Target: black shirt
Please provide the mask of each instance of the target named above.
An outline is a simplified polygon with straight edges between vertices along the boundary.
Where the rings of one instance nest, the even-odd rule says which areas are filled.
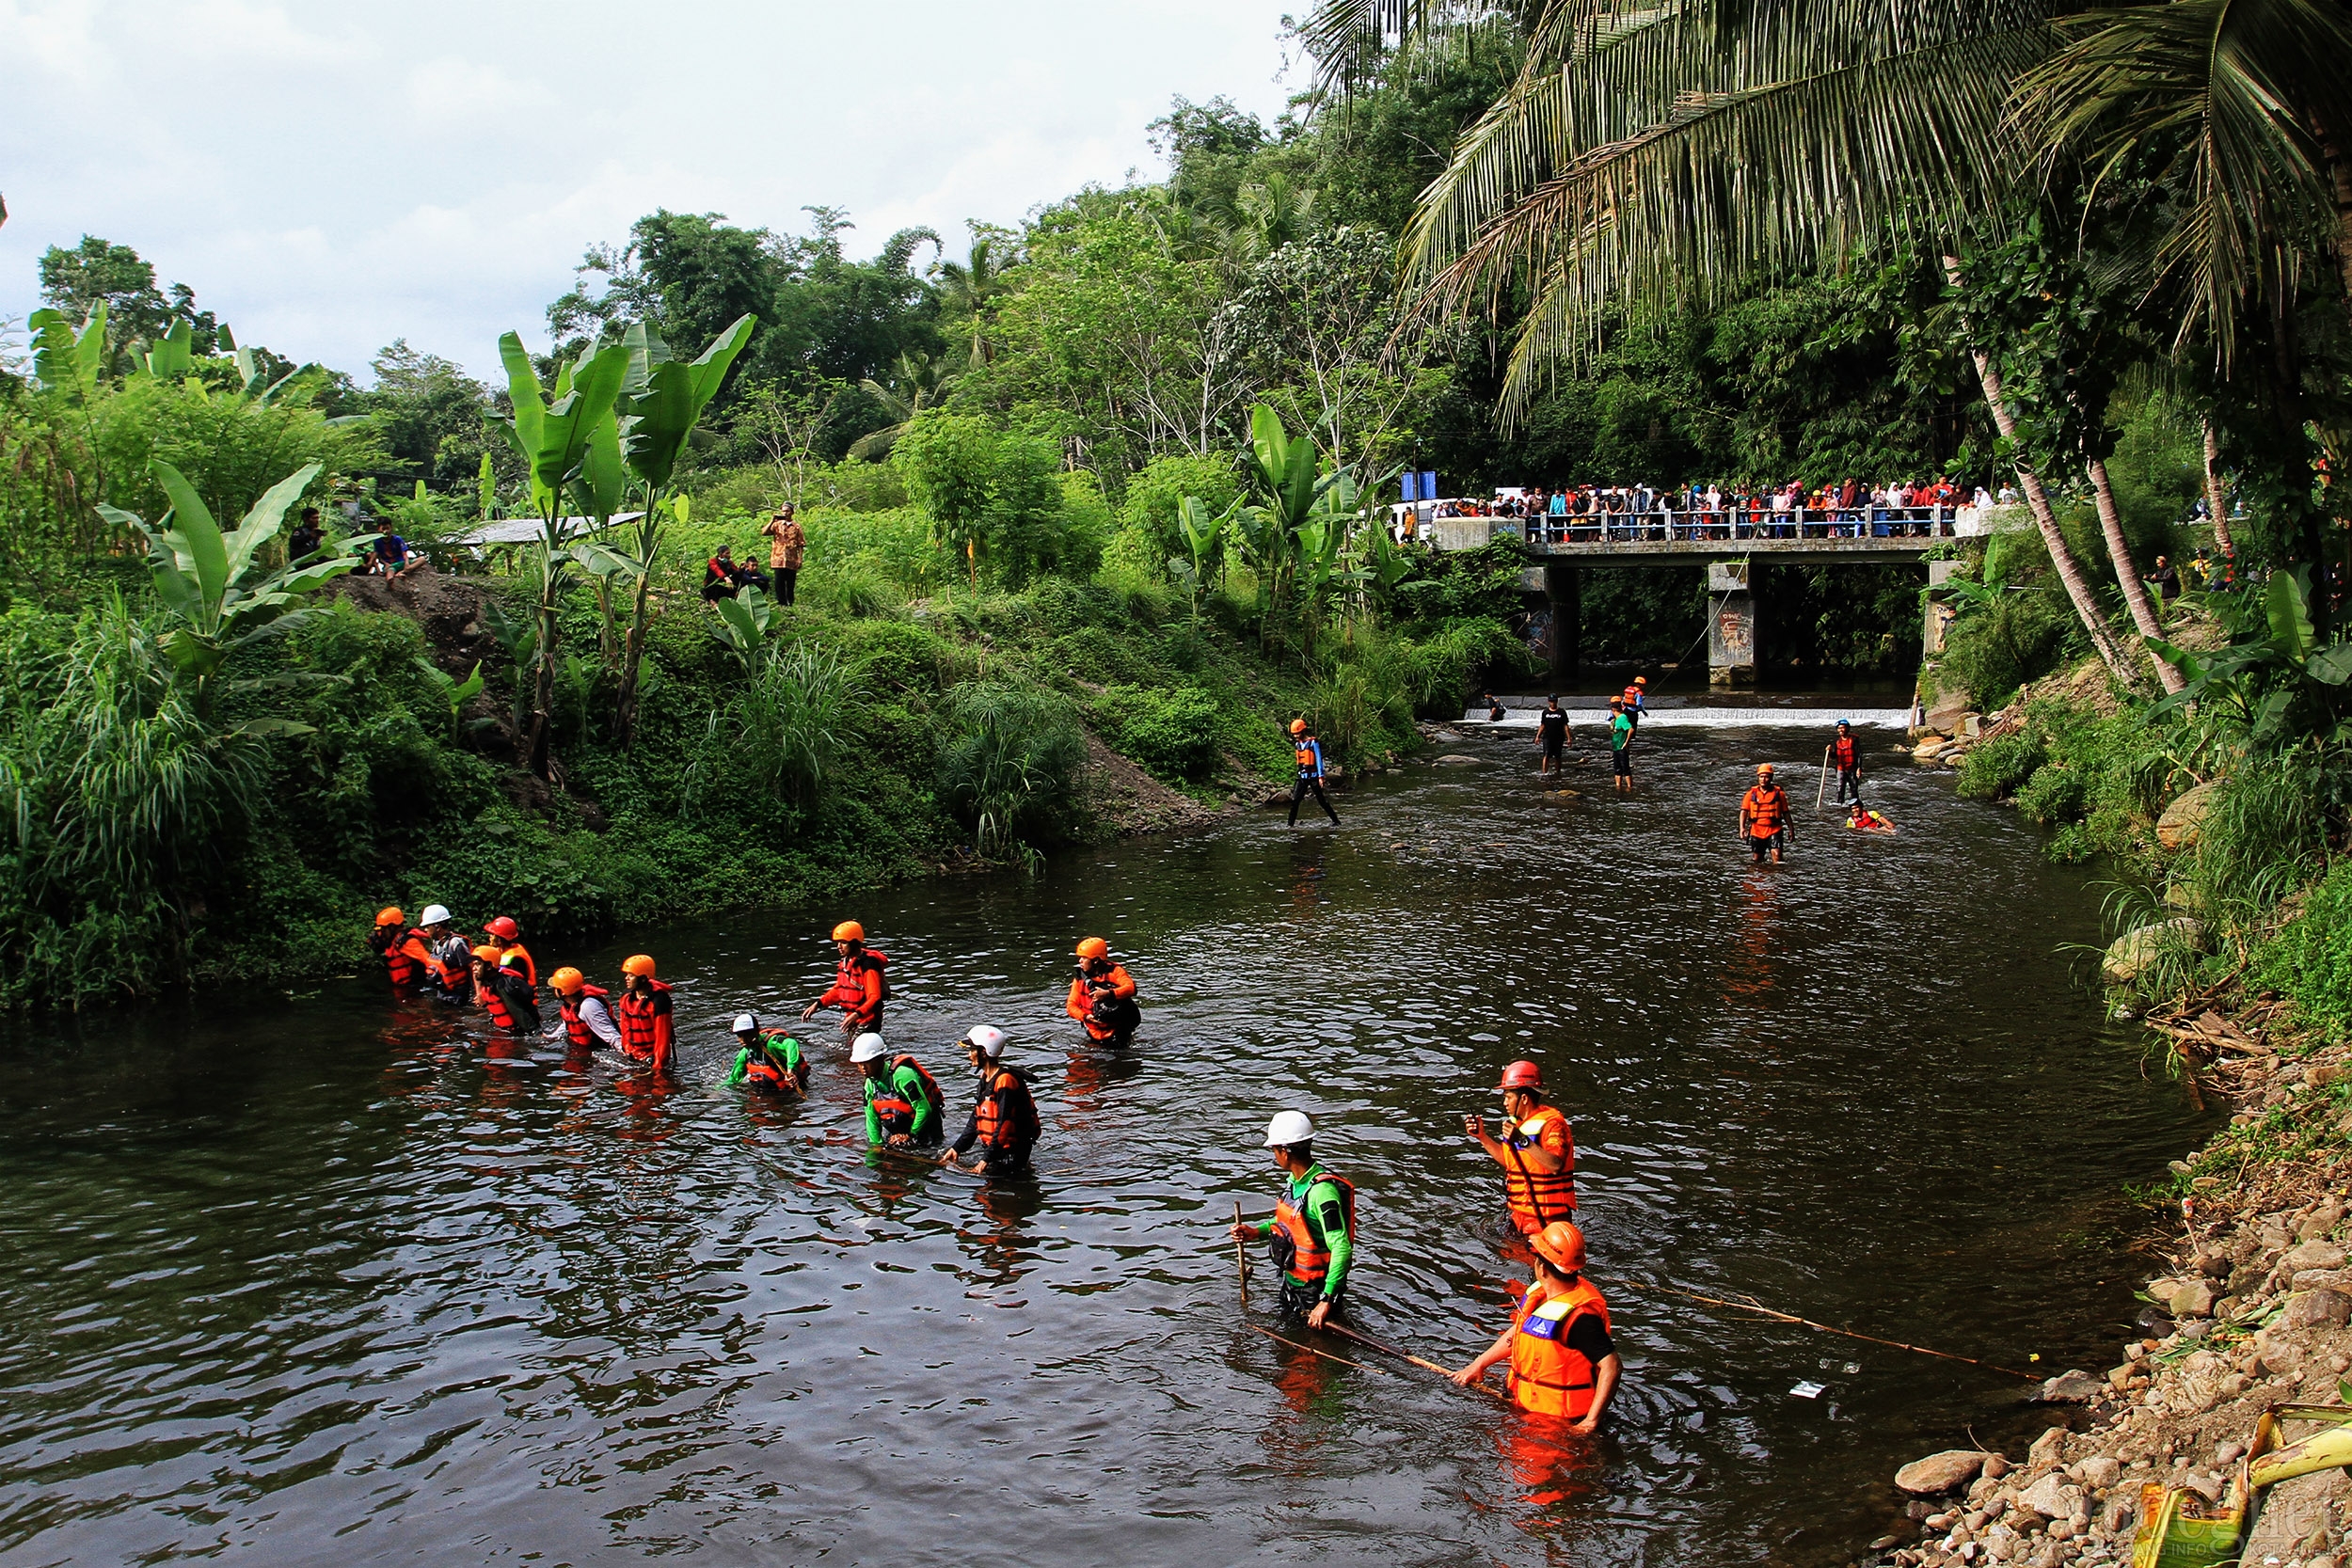
[[[1562,744],[1567,732],[1567,717],[1565,710],[1547,708],[1539,716],[1539,731],[1542,741],[1548,747],[1556,747]]]

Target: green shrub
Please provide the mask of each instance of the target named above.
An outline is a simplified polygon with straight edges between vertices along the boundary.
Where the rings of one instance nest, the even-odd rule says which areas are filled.
[[[1937,672],[1939,689],[1964,689],[1978,706],[1989,710],[2003,706],[2023,685],[2055,672],[2068,657],[2078,624],[2065,597],[2053,588],[2004,594],[1984,608],[1963,615],[1949,627]]]
[[[2276,990],[2293,1006],[2298,1022],[2332,1041],[2343,1040],[2352,1029],[2352,858],[2338,858],[2292,920],[2256,950],[2249,975],[2254,987]]]
[[[1196,781],[1206,775],[1217,762],[1220,714],[1217,703],[1209,692],[1194,686],[1171,689],[1112,686],[1094,706],[1099,727],[1113,736],[1117,749],[1162,779]]]
[[[1964,799],[2001,800],[2015,794],[2048,759],[2040,732],[2029,727],[1979,744],[1965,754],[1959,771],[1958,791]]]
[[[970,682],[949,691],[945,707],[956,733],[940,755],[939,781],[942,793],[972,834],[975,851],[986,857],[1025,845],[1032,833],[1063,832],[1071,825],[1073,786],[1086,755],[1086,737],[1074,711],[1067,702],[1047,691],[991,682]]]

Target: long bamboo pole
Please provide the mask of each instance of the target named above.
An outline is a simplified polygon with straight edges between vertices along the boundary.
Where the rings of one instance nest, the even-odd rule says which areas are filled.
[[[2023,1380],[2036,1382],[2044,1381],[2039,1375],[1961,1355],[1906,1342],[1871,1336],[1769,1308],[1751,1299],[1735,1300],[1714,1297],[1669,1286],[1646,1285],[1625,1279],[1607,1280],[1612,1287],[1623,1286],[1640,1292],[1664,1294],[1755,1314],[1762,1317],[1869,1343],[1979,1367]]]
[[[1824,803],[1826,784],[1831,757],[1831,747],[1825,746],[1823,762],[1820,773],[1820,780],[1817,789],[1817,816],[1820,814]]]
[[[1248,1306],[1248,1271],[1245,1243],[1237,1234],[1234,1241],[1240,1292],[1241,1308],[1246,1313]],[[1233,1225],[1237,1227],[1242,1224],[1242,1212],[1240,1200],[1236,1198],[1233,1204]]]
[[[1384,1343],[1340,1324],[1327,1323],[1323,1331],[1342,1337],[1434,1373],[1452,1383],[1453,1373],[1450,1369]],[[1505,1403],[1511,1402],[1506,1396],[1480,1383],[1455,1386],[1470,1389]]]

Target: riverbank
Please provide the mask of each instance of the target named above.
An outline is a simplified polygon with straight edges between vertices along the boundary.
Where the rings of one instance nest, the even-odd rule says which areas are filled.
[[[2054,1421],[2020,1458],[1971,1449],[1947,1450],[1906,1466],[1896,1481],[1907,1521],[1875,1544],[1871,1560],[1908,1568],[1992,1561],[2047,1567],[2129,1560],[2154,1485],[2186,1488],[2201,1510],[2225,1502],[2265,1407],[2352,1402],[2352,1270],[2347,1270],[2347,1196],[2352,1184],[2352,862],[2334,849],[2328,757],[2192,745],[2156,726],[2091,663],[2034,683],[1996,713],[1943,715],[1915,735],[1918,763],[1960,768],[1962,793],[2009,800],[2049,830],[2054,859],[2106,854],[2127,880],[2109,905],[2115,934],[2099,964],[2118,1018],[2138,1016],[2150,1033],[2150,1051],[2200,1109],[2229,1116],[2206,1142],[2137,1192],[2149,1208],[2142,1311],[2136,1324],[2118,1324],[2114,1365],[2067,1371],[2041,1390]],[[2242,1560],[2280,1568],[2342,1568],[2352,1552],[2352,1477],[2328,1469],[2260,1492]]]

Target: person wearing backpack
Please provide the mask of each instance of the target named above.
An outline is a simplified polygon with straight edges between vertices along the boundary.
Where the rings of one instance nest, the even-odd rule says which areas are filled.
[[[1041,1132],[1041,1124],[1028,1085],[1028,1074],[1001,1062],[1007,1035],[994,1025],[976,1025],[961,1042],[980,1083],[972,1115],[951,1148],[951,1157],[959,1158],[978,1148],[980,1159],[975,1169],[990,1178],[1017,1176],[1028,1170],[1032,1150]]]
[[[866,1075],[863,1087],[868,1145],[900,1149],[938,1148],[943,1141],[942,1117],[944,1096],[934,1077],[910,1053],[891,1054],[881,1034],[868,1032],[856,1037],[850,1060]]]
[[[843,1011],[840,1031],[845,1043],[882,1028],[884,1004],[888,996],[887,956],[866,946],[863,926],[854,920],[840,922],[831,934],[839,957],[833,987],[806,1006],[800,1017],[805,1022],[826,1006],[838,1006]]]

